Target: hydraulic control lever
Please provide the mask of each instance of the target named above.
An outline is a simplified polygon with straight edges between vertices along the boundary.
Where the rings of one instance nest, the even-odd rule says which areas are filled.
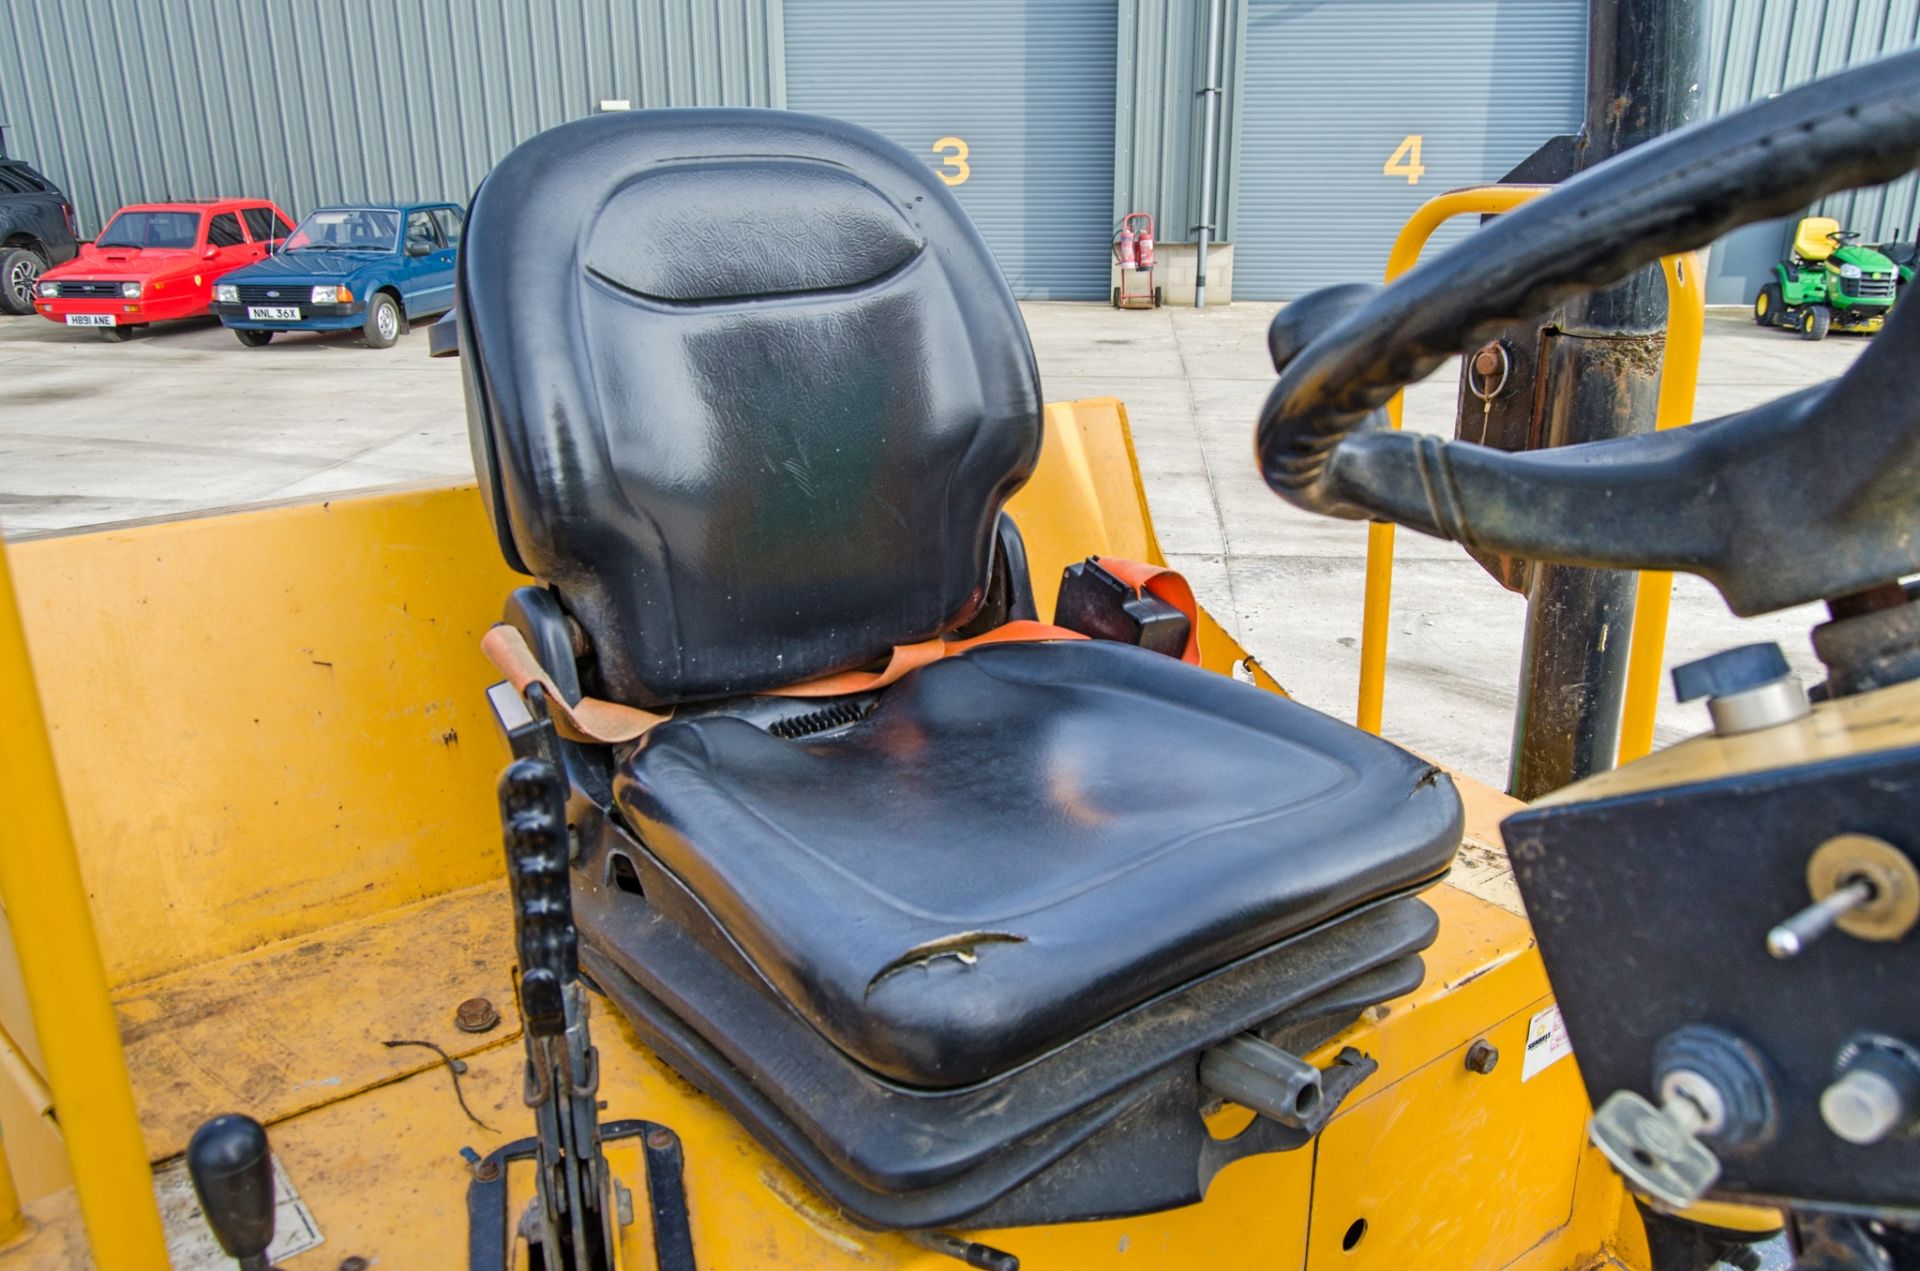
[[[551,1271],[610,1271],[612,1265],[611,1176],[601,1149],[597,1097],[599,1081],[598,1056],[589,1036],[588,1003],[579,977],[578,938],[571,907],[565,783],[555,763],[537,753],[510,763],[499,784],[499,794],[519,960],[516,988],[523,1017],[526,1049],[525,1101],[535,1112],[538,1149],[538,1193],[522,1221],[521,1233],[542,1252],[539,1264]],[[536,697],[530,727],[552,734],[553,726]]]
[[[185,1156],[189,1174],[205,1220],[223,1251],[238,1263],[240,1271],[274,1271],[267,1259],[275,1228],[275,1190],[270,1149],[265,1129],[253,1118],[238,1114],[221,1114],[202,1124],[192,1136]]]
[[[1391,521],[1492,554],[1602,568],[1671,569],[1703,575],[1743,617],[1873,588],[1920,570],[1920,402],[1911,391],[1911,363],[1920,347],[1920,312],[1897,308],[1882,333],[1841,378],[1727,418],[1671,431],[1520,454],[1384,428],[1383,408],[1396,392],[1501,331],[1673,253],[1699,247],[1737,226],[1794,211],[1828,193],[1886,181],[1920,166],[1920,50],[1870,63],[1627,150],[1476,232],[1470,241],[1414,268],[1389,287],[1351,284],[1315,291],[1279,311],[1268,339],[1279,378],[1261,412],[1255,446],[1266,483],[1291,503],[1328,515]]]

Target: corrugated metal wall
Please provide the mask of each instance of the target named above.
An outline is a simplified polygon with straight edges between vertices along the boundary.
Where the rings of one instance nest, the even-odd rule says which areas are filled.
[[[1711,0],[1707,13],[1708,93],[1704,114],[1723,113],[1857,63],[1920,44],[1920,0]],[[1714,246],[1708,277],[1708,300],[1713,303],[1748,304],[1783,249],[1788,228],[1786,222],[1770,222],[1736,232]],[[1910,237],[1920,219],[1920,177],[1911,174],[1888,185],[1834,196],[1824,200],[1817,210],[1862,233],[1866,241]]]
[[[0,0],[0,112],[9,153],[27,159],[64,186],[90,235],[117,206],[142,199],[240,194],[269,196],[296,215],[325,202],[374,198],[445,197],[464,201],[497,158],[538,130],[592,112],[603,99],[627,99],[635,106],[784,105],[781,0],[590,0],[537,7],[507,0]]]
[[[969,0],[963,40],[954,41],[956,9],[950,0],[784,0],[789,106],[859,123],[892,139],[940,173],[981,231],[1017,297],[1089,300],[1107,295],[1109,218],[1114,196],[1116,34],[1114,0]]]
[[[0,115],[10,152],[39,164],[68,190],[89,233],[119,204],[137,198],[219,193],[265,193],[298,213],[324,200],[407,195],[465,197],[492,162],[532,131],[591,111],[601,99],[628,99],[635,105],[786,104],[783,0],[573,0],[540,7],[507,0],[0,0]],[[1188,238],[1199,216],[1199,112],[1207,0],[1119,0],[1113,211],[1152,210],[1167,241]],[[1920,43],[1920,0],[1710,0],[1708,109],[1727,109],[1865,58]],[[1238,197],[1248,0],[1225,0],[1218,236],[1232,242]],[[1909,233],[1920,219],[1915,177],[1885,188],[1830,200],[1824,208],[1875,237]],[[1778,225],[1737,234],[1715,249],[1713,299],[1744,301],[1746,265],[1778,252]]]
[[[1136,209],[1153,212],[1163,241],[1190,241],[1205,212],[1200,206],[1202,128],[1198,93],[1205,83],[1208,0],[1120,0],[1114,218]],[[1223,91],[1216,143],[1218,162],[1213,237],[1220,241],[1232,241],[1239,113],[1237,87],[1242,81],[1247,0],[1222,0],[1222,52],[1220,68]]]

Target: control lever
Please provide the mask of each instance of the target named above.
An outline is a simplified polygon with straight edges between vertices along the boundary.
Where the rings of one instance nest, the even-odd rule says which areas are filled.
[[[275,1192],[270,1151],[266,1132],[259,1122],[242,1114],[223,1114],[204,1123],[194,1132],[185,1155],[189,1173],[206,1222],[224,1252],[239,1263],[240,1271],[273,1271],[266,1255],[275,1231]]]
[[[523,1018],[526,1049],[525,1102],[535,1111],[538,1151],[538,1193],[521,1226],[530,1243],[541,1245],[541,1265],[551,1271],[609,1271],[613,1264],[610,1173],[601,1149],[596,1096],[599,1082],[598,1056],[588,1033],[588,1004],[579,978],[578,933],[572,917],[564,781],[553,761],[537,753],[510,763],[500,782],[499,793],[519,959],[516,987]],[[551,735],[554,727],[537,695],[531,703],[533,729]]]

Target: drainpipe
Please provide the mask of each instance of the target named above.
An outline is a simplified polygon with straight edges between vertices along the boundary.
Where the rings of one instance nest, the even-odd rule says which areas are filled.
[[[1206,302],[1206,277],[1209,240],[1213,227],[1213,211],[1217,156],[1215,140],[1220,92],[1219,56],[1221,39],[1222,0],[1209,0],[1206,71],[1204,85],[1197,93],[1202,99],[1202,156],[1200,206],[1201,223],[1197,225],[1197,246],[1195,307],[1204,309]]]

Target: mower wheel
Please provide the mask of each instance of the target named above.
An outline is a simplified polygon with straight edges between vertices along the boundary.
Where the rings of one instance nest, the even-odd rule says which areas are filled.
[[[1807,307],[1800,316],[1799,329],[1802,338],[1809,341],[1824,340],[1830,331],[1832,318],[1831,311],[1827,306],[1816,304]]]
[[[1783,307],[1779,285],[1775,283],[1768,283],[1762,287],[1754,303],[1753,312],[1756,323],[1763,326],[1779,325],[1779,316]]]

